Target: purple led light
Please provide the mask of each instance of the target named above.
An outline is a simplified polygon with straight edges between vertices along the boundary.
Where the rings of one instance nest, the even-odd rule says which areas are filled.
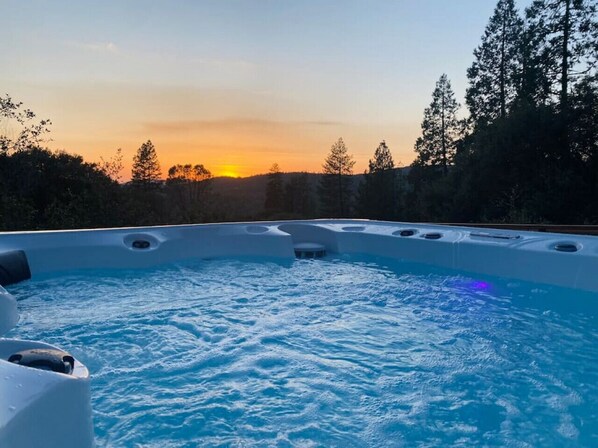
[[[473,289],[482,290],[486,290],[490,288],[490,284],[488,282],[482,281],[473,281],[470,283],[470,287]]]

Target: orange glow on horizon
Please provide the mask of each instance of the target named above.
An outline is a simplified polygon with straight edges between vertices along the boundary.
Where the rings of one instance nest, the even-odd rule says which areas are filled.
[[[212,172],[213,176],[216,177],[230,177],[234,178],[241,177],[239,173],[239,167],[238,167],[234,165],[225,165],[223,166],[222,166],[218,169]]]
[[[210,133],[189,136],[185,139],[180,136],[165,135],[158,132],[148,132],[135,137],[127,136],[123,139],[116,137],[104,140],[89,140],[85,137],[73,136],[61,130],[52,133],[53,140],[48,145],[53,149],[59,149],[83,156],[86,161],[99,163],[100,159],[109,160],[115,153],[117,148],[122,148],[123,168],[121,175],[121,181],[130,181],[132,161],[140,145],[149,138],[155,146],[161,168],[162,177],[166,178],[169,167],[178,164],[201,164],[212,173],[213,177],[246,177],[267,173],[273,163],[278,163],[282,172],[306,172],[319,173],[332,144],[342,136],[356,162],[353,173],[358,174],[364,171],[380,140],[376,135],[388,135],[385,129],[347,129],[317,134],[309,129],[301,129],[299,133],[293,126],[288,129],[279,130],[280,135],[261,135],[253,130],[246,132],[232,132]],[[415,157],[410,147],[411,135],[397,135],[393,140],[387,138],[396,166],[408,166]]]
[[[111,159],[117,148],[122,148],[123,166],[121,180],[130,180],[132,160],[139,146],[149,139],[155,146],[164,179],[171,166],[178,164],[202,164],[216,176],[244,177],[267,173],[273,163],[278,163],[282,172],[319,172],[332,144],[342,136],[356,162],[354,173],[363,173],[380,141],[386,140],[397,165],[406,166],[414,159],[413,144],[420,132],[417,123],[419,114],[405,112],[397,121],[381,121],[377,115],[359,121],[347,115],[346,108],[339,112],[316,106],[289,105],[262,93],[191,88],[175,88],[160,86],[134,86],[115,84],[99,84],[92,87],[59,85],[51,88],[33,87],[27,96],[16,91],[15,97],[34,109],[38,116],[52,118],[49,147],[80,155],[89,162]]]

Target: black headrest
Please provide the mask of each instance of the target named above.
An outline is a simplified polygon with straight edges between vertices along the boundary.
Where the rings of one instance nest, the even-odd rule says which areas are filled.
[[[21,250],[12,250],[14,251],[0,252],[0,285],[4,286],[16,283],[31,278],[31,274],[27,258],[25,252]]]

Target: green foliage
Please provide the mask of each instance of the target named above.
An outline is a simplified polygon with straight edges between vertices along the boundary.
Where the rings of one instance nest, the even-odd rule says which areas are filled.
[[[342,138],[340,138],[332,146],[323,166],[323,176],[318,188],[318,192],[320,200],[321,214],[327,217],[347,217],[351,215],[352,205],[352,187],[353,181],[351,176],[355,162],[352,155],[350,155]]]

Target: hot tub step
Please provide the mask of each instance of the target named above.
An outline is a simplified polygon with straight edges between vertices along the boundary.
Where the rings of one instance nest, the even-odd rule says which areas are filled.
[[[324,245],[316,243],[309,243],[298,243],[294,245],[294,250],[296,258],[323,258],[326,254],[326,249]]]

